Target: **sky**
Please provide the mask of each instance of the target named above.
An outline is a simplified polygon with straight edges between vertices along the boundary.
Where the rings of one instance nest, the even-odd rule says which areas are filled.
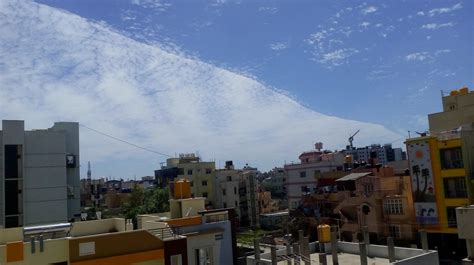
[[[362,129],[353,142],[357,145],[393,143],[401,147],[408,132],[428,130],[427,114],[441,111],[441,93],[465,86],[474,87],[473,1],[250,1],[62,0],[18,1],[6,0],[0,4],[0,63],[0,107],[0,118],[5,119],[25,119],[27,128],[45,128],[60,120],[78,121],[83,125],[168,155],[197,151],[207,160],[214,159],[218,167],[226,160],[233,160],[241,166],[247,163],[265,170],[295,160],[300,152],[309,149],[315,141],[322,141],[330,149],[343,149],[351,132]],[[127,178],[152,174],[167,157],[131,147],[81,127],[81,164],[91,160],[94,176],[110,176]]]

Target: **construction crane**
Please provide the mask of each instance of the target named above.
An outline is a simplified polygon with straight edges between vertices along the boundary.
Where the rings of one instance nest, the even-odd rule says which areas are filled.
[[[358,134],[360,130],[360,129],[358,130],[348,138],[348,139],[350,146],[351,151],[353,148],[353,144],[354,136]]]

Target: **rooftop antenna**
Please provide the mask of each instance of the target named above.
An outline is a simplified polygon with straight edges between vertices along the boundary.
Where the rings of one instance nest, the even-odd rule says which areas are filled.
[[[358,130],[348,138],[348,140],[350,145],[351,151],[353,148],[353,144],[354,136],[358,134],[360,130],[360,129]]]

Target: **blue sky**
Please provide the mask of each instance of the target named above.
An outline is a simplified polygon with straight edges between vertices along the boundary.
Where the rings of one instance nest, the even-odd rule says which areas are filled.
[[[238,1],[188,1],[124,0],[28,1],[6,0],[0,2],[0,107],[0,118],[5,119],[23,119],[29,129],[50,127],[54,121],[76,121],[95,129],[169,155],[197,151],[206,160],[215,160],[218,166],[231,159],[240,167],[247,163],[265,170],[296,160],[300,152],[311,148],[314,141],[321,141],[331,150],[344,148],[351,133],[361,128],[354,142],[357,146],[391,142],[401,147],[408,130],[427,130],[427,114],[441,110],[440,90],[446,91],[463,86],[473,87],[473,1]],[[94,176],[111,176],[127,178],[151,174],[166,158],[118,142],[81,127],[81,162],[92,161]]]
[[[474,72],[472,1],[244,1],[168,1],[140,0],[124,1],[44,0],[39,2],[64,9],[90,19],[103,22],[139,41],[163,45],[183,52],[215,65],[254,76],[268,85],[287,92],[303,104],[321,113],[357,120],[382,124],[393,130],[406,133],[407,130],[427,130],[426,114],[441,111],[440,90],[448,91],[465,85],[472,87]]]

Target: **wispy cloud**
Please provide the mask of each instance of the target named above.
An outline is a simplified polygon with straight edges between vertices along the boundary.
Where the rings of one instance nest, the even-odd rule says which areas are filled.
[[[278,12],[278,8],[277,7],[265,6],[261,6],[263,7],[259,7],[258,10],[260,12],[262,12],[270,14],[276,14]]]
[[[424,61],[430,58],[432,58],[431,57],[428,52],[415,52],[417,53],[412,53],[405,56],[405,60],[408,61]]]
[[[143,8],[152,9],[155,11],[162,11],[160,12],[166,11],[172,6],[171,3],[163,1],[164,0],[132,0],[131,3],[135,5],[143,7]]]
[[[376,12],[378,10],[377,7],[373,6],[369,6],[361,10],[361,13],[365,15]]]
[[[462,3],[458,3],[450,7],[448,7],[436,8],[429,11],[428,14],[430,16],[434,16],[438,14],[440,14],[452,12],[456,10],[462,9]]]
[[[275,42],[277,43],[273,43],[269,45],[270,49],[276,51],[278,51],[283,50],[288,48],[288,44],[283,42]]]
[[[420,11],[416,13],[418,14],[416,15],[420,16],[424,16],[426,14],[422,11]]]
[[[422,25],[421,29],[435,30],[446,27],[450,27],[454,26],[454,24],[453,22],[450,22],[446,23],[439,24],[435,23],[431,23]]]
[[[449,49],[440,49],[433,52],[427,52],[427,51],[411,53],[405,56],[405,60],[408,61],[417,61],[421,62],[426,61],[430,61],[432,62],[438,58],[435,58],[443,54],[449,53],[452,51]]]
[[[0,6],[0,12],[3,16],[0,26],[0,53],[1,63],[10,67],[0,67],[0,118],[5,119],[25,119],[28,128],[44,128],[50,126],[52,121],[63,120],[76,121],[123,139],[169,154],[199,150],[200,154],[206,158],[234,160],[239,166],[249,162],[266,170],[293,158],[313,140],[315,135],[331,149],[339,149],[345,146],[347,135],[361,127],[367,132],[359,135],[358,144],[362,145],[377,142],[387,142],[401,137],[379,125],[359,122],[321,114],[304,107],[296,101],[256,80],[184,55],[165,51],[158,46],[137,42],[106,27],[69,13],[32,2],[3,0]],[[125,165],[136,160],[147,173],[156,168],[157,161],[163,161],[164,157],[151,156],[141,150],[136,150],[84,129],[81,133],[81,160],[104,163],[108,168]],[[343,63],[344,59],[358,51],[351,49],[342,49],[324,54],[324,59],[329,63]],[[134,173],[129,165],[123,170],[129,174]]]
[[[360,51],[356,50],[358,49],[349,48],[345,48],[343,49],[339,49],[322,55],[322,57],[320,60],[320,62],[325,64],[328,63],[332,66],[338,66],[347,63],[347,59]]]

